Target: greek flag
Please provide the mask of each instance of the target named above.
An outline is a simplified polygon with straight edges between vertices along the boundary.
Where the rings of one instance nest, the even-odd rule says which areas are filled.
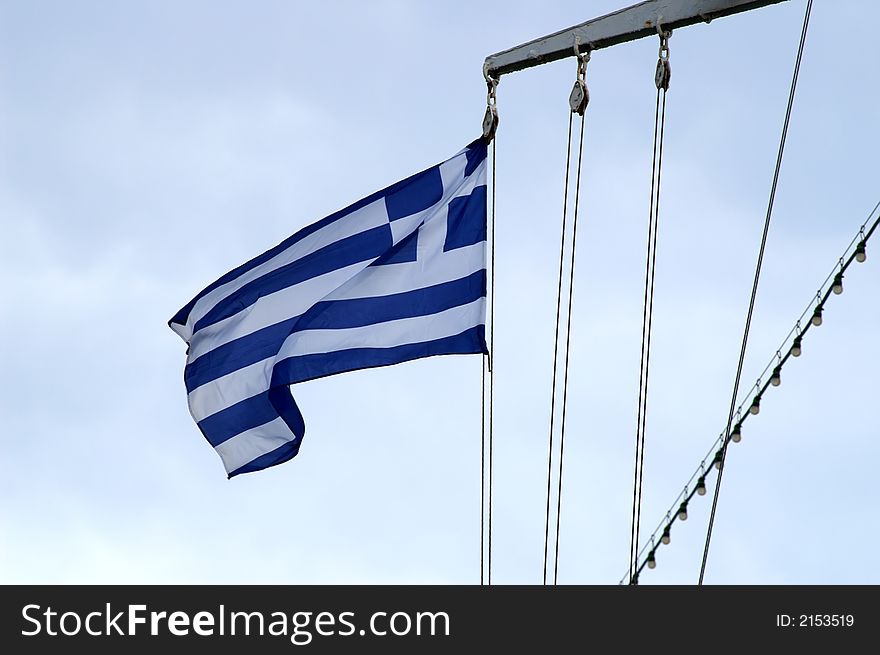
[[[219,278],[196,296],[169,321],[169,325],[188,345],[184,377],[190,412],[203,434],[221,457],[229,477],[286,462],[298,453],[306,427],[288,385],[351,370],[389,365],[433,355],[487,352],[485,335],[486,261],[486,141],[478,139],[452,158],[371,195],[303,229],[271,249]]]

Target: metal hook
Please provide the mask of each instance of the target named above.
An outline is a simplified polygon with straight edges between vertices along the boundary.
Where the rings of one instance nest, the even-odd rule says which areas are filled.
[[[589,46],[584,53],[580,53],[580,43],[579,36],[575,34],[574,43],[574,51],[577,58],[577,78],[570,94],[569,101],[571,111],[583,116],[586,108],[589,102],[589,91],[585,81],[587,65],[590,59],[591,54]]]
[[[660,39],[660,54],[661,58],[665,53],[668,58],[669,48],[669,40],[672,35],[672,30],[664,30],[662,26],[662,17],[659,17],[655,27]]]
[[[668,89],[671,76],[671,67],[669,59],[670,54],[668,41],[672,31],[664,31],[658,22],[657,28],[660,38],[660,44],[657,64],[655,72],[655,84],[658,89],[662,89],[664,92]]]
[[[483,137],[489,141],[494,138],[499,122],[496,99],[496,90],[499,83],[499,79],[495,78],[489,73],[488,62],[484,62],[483,69],[484,78],[487,84],[487,106],[483,121]],[[491,363],[489,369],[491,372]]]
[[[492,76],[489,72],[488,62],[484,62],[483,67],[483,72],[484,78],[487,84],[487,103],[494,104],[496,94],[496,90],[500,80]]]
[[[591,55],[591,48],[589,44],[584,52],[580,52],[580,36],[575,33],[573,47],[574,53],[578,61],[578,71],[580,76],[582,69],[585,75],[586,64],[590,61]]]
[[[483,72],[484,78],[488,84],[496,80],[489,74],[489,66],[488,61],[484,61],[483,66]]]

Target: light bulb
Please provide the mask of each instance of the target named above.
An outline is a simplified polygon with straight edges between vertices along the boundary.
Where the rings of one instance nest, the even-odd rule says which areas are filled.
[[[687,506],[684,501],[680,506],[678,513],[678,518],[683,521],[687,520],[688,516],[687,511]]]
[[[731,440],[736,443],[740,442],[742,437],[741,434],[741,428],[740,424],[735,425],[731,434]]]
[[[670,526],[667,525],[664,529],[661,537],[661,541],[664,545],[668,545],[671,541]]]
[[[720,450],[716,452],[713,462],[716,469],[719,470],[722,468],[722,451]]]
[[[866,255],[865,242],[861,241],[857,246],[855,253],[855,258],[857,262],[862,263],[866,261]]]
[[[843,293],[843,276],[840,272],[835,277],[832,286],[832,290],[834,294],[839,295]]]
[[[774,369],[770,379],[771,384],[776,387],[780,386],[781,382],[781,366],[776,366]]]
[[[759,414],[760,410],[760,399],[757,395],[753,400],[753,401],[750,407],[749,412],[753,415]]]
[[[702,475],[698,480],[696,491],[700,496],[704,496],[707,492],[705,484],[705,480]]]
[[[802,348],[802,340],[800,336],[798,336],[794,339],[791,351],[792,356],[797,357],[801,356]]]
[[[652,551],[648,554],[647,563],[648,568],[652,569],[656,568],[656,562],[655,555],[653,551]]]
[[[821,306],[817,306],[813,314],[811,321],[813,326],[821,326],[823,321],[822,316],[822,312],[823,310]]]

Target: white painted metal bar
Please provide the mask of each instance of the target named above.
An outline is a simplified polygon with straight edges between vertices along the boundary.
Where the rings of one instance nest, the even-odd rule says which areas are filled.
[[[501,75],[561,59],[575,54],[574,47],[577,42],[581,51],[588,49],[595,50],[657,34],[658,26],[670,30],[778,3],[786,0],[647,0],[642,2],[581,24],[489,56],[485,61],[484,70],[497,79]]]

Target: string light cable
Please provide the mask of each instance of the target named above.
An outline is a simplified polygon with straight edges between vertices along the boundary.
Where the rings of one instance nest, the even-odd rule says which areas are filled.
[[[843,281],[845,274],[853,262],[862,263],[867,259],[867,243],[880,224],[879,200],[861,227],[794,325],[783,340],[780,347],[761,372],[755,384],[742,395],[735,412],[735,420],[728,436],[726,427],[715,440],[695,471],[671,504],[668,510],[637,555],[634,574],[630,569],[620,580],[618,584],[631,584],[637,581],[644,568],[654,569],[657,565],[657,552],[661,545],[670,545],[676,518],[682,521],[687,520],[687,509],[694,495],[705,495],[708,477],[722,469],[724,448],[732,442],[737,444],[742,440],[743,426],[747,419],[760,413],[761,400],[770,386],[781,386],[783,367],[791,357],[800,357],[803,351],[803,342],[810,328],[822,326],[825,306],[831,295],[840,295],[843,291]]]

